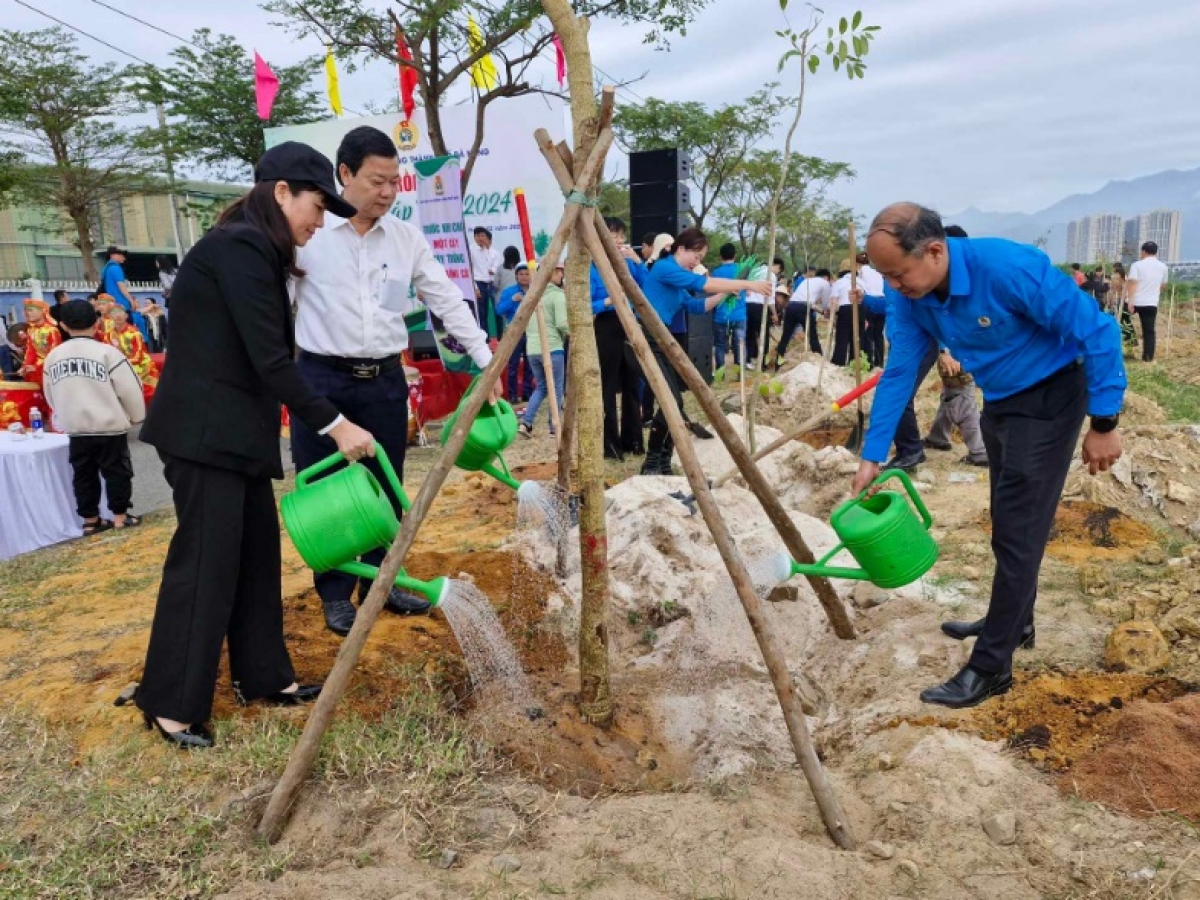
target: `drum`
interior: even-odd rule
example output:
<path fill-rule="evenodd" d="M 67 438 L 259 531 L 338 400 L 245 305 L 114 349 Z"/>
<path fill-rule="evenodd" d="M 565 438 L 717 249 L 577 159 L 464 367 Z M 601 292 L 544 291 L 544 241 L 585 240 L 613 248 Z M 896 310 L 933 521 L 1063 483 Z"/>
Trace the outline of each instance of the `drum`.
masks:
<path fill-rule="evenodd" d="M 422 424 L 420 420 L 419 413 L 422 396 L 422 375 L 420 370 L 412 366 L 404 365 L 403 370 L 408 390 L 408 425 L 407 434 L 409 446 L 417 444 Z"/>

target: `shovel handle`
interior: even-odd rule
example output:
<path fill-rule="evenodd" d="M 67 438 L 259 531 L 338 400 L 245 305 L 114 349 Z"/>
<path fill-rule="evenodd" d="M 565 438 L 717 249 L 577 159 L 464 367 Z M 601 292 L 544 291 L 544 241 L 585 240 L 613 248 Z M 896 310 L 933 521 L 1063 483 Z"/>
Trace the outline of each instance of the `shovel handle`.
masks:
<path fill-rule="evenodd" d="M 871 390 L 876 387 L 882 377 L 883 371 L 881 370 L 866 381 L 832 403 L 831 406 L 833 412 L 837 412 L 845 408 L 860 397 Z"/>
<path fill-rule="evenodd" d="M 858 499 L 864 499 L 872 489 L 881 485 L 892 478 L 898 478 L 902 483 L 911 501 L 921 517 L 926 530 L 930 529 L 933 523 L 932 517 L 922 499 L 912 483 L 911 479 L 905 471 L 898 469 L 889 469 L 880 474 L 867 489 L 860 494 Z"/>
<path fill-rule="evenodd" d="M 408 512 L 411 504 L 382 445 L 375 442 L 375 458 L 378 462 L 387 480 L 403 511 Z M 296 476 L 296 489 L 304 488 L 317 476 L 340 464 L 344 463 L 351 465 L 356 464 L 347 460 L 341 453 L 335 453 L 305 469 Z"/>

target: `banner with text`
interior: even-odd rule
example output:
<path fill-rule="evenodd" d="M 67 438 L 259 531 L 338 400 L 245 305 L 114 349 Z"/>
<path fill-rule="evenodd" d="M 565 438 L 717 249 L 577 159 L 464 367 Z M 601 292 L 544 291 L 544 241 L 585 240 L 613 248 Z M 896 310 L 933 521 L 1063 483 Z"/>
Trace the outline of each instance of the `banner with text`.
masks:
<path fill-rule="evenodd" d="M 447 156 L 418 161 L 415 165 L 417 180 L 417 208 L 421 228 L 434 256 L 460 291 L 478 323 L 479 317 L 464 222 L 460 167 L 457 157 Z M 448 334 L 437 317 L 430 315 L 430 322 L 437 339 L 439 353 L 447 370 L 475 374 L 479 371 L 463 347 Z"/>

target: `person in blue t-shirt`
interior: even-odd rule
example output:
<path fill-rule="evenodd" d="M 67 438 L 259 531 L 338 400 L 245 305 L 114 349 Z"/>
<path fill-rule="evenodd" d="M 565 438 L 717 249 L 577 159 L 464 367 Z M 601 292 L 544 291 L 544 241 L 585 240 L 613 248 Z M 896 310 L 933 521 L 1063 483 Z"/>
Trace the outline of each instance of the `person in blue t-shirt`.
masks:
<path fill-rule="evenodd" d="M 131 321 L 142 333 L 144 339 L 149 339 L 149 332 L 145 318 L 139 310 L 135 299 L 129 289 L 123 267 L 126 260 L 126 252 L 117 246 L 108 246 L 106 253 L 107 261 L 100 274 L 101 287 L 99 292 L 108 294 L 114 298 L 115 302 L 125 308 Z"/>
<path fill-rule="evenodd" d="M 717 368 L 722 369 L 725 365 L 726 354 L 731 351 L 735 364 L 740 366 L 742 362 L 742 352 L 746 335 L 746 303 L 744 295 L 740 292 L 723 295 L 714 309 L 714 349 Z M 721 264 L 712 271 L 712 278 L 733 279 L 737 277 L 736 248 L 731 242 L 720 247 Z"/>
<path fill-rule="evenodd" d="M 521 336 L 507 364 L 507 395 L 510 403 L 529 402 L 534 390 L 532 372 L 532 368 L 528 361 L 526 335 Z M 495 303 L 495 312 L 504 319 L 506 325 L 511 323 L 516 314 L 519 305 L 531 282 L 531 278 L 528 265 L 523 262 L 516 265 L 514 271 L 515 282 L 502 291 Z"/>
<path fill-rule="evenodd" d="M 879 474 L 924 356 L 931 347 L 945 347 L 974 377 L 985 398 L 980 427 L 990 470 L 990 514 L 995 570 L 986 618 L 976 622 L 943 622 L 943 632 L 956 639 L 978 637 L 967 665 L 947 682 L 921 692 L 922 701 L 957 708 L 971 707 L 1011 689 L 1014 650 L 1032 644 L 1039 570 L 1084 420 L 1089 414 L 1091 426 L 1082 442 L 1082 459 L 1092 475 L 1109 469 L 1123 453 L 1118 419 L 1127 385 L 1119 327 L 1037 248 L 997 238 L 947 239 L 939 214 L 911 202 L 886 207 L 870 226 L 866 247 L 871 262 L 886 281 L 885 293 L 891 349 L 876 394 L 853 491 L 865 491 Z"/>
<path fill-rule="evenodd" d="M 650 268 L 643 288 L 647 299 L 663 323 L 670 323 L 681 309 L 698 314 L 712 310 L 726 295 L 748 289 L 768 296 L 771 291 L 770 283 L 713 277 L 697 274 L 693 270 L 699 266 L 708 249 L 708 241 L 701 229 L 689 228 L 677 236 L 671 249 L 662 251 L 662 256 Z M 659 408 L 653 419 L 648 442 L 646 459 L 641 471 L 643 475 L 672 475 L 671 460 L 674 446 L 663 411 Z M 664 351 L 647 332 L 651 349 L 678 407 L 682 412 L 682 397 L 680 380 Z"/>

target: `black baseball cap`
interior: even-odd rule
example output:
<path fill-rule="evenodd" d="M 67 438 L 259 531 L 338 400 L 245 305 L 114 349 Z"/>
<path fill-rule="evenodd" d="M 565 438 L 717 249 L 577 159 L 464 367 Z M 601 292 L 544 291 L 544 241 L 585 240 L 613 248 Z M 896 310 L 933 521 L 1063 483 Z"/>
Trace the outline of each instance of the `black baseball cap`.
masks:
<path fill-rule="evenodd" d="M 60 305 L 55 311 L 55 317 L 64 327 L 73 330 L 86 330 L 94 327 L 99 317 L 98 313 L 88 301 L 80 299 L 75 299 Z"/>
<path fill-rule="evenodd" d="M 351 218 L 358 210 L 342 198 L 336 189 L 333 178 L 333 166 L 329 159 L 310 146 L 299 142 L 287 141 L 270 148 L 260 159 L 255 171 L 255 182 L 283 180 L 309 182 L 315 185 L 325 197 L 326 210 L 343 218 Z"/>
<path fill-rule="evenodd" d="M 106 251 L 106 257 L 109 258 L 116 254 L 126 255 L 126 251 L 123 249 L 115 245 L 110 245 Z"/>

